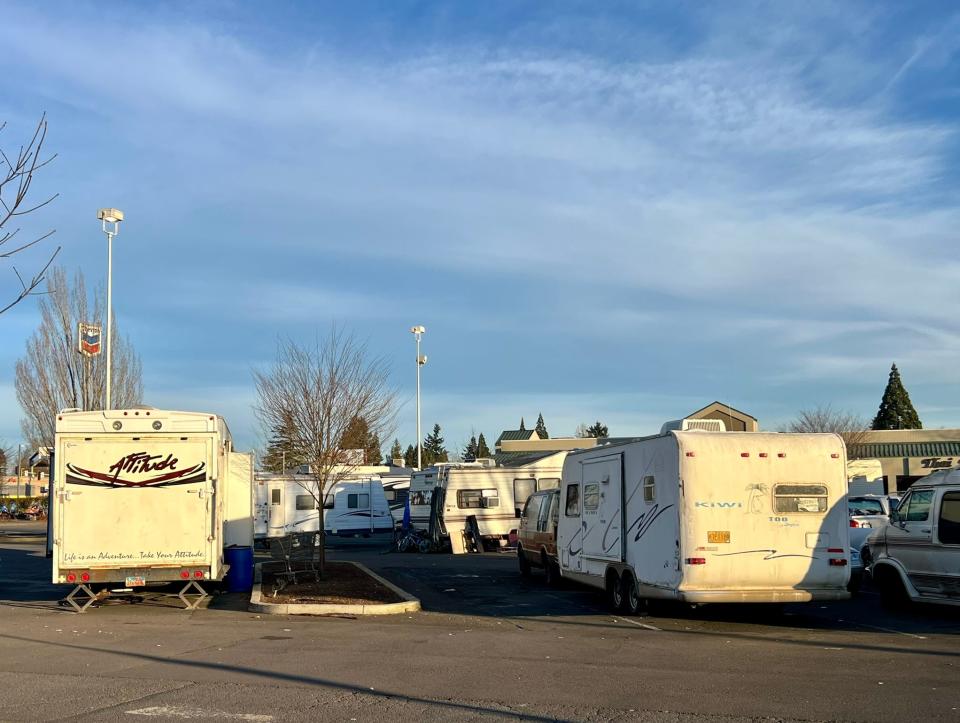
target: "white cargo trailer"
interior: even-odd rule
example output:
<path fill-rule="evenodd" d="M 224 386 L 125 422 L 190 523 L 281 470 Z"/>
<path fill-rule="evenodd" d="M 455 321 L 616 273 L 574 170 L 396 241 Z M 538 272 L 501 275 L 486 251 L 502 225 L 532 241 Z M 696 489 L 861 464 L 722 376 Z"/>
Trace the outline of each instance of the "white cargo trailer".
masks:
<path fill-rule="evenodd" d="M 613 607 L 637 612 L 646 599 L 678 600 L 689 603 L 782 602 L 846 599 L 850 571 L 844 443 L 833 434 L 788 434 L 688 431 L 667 431 L 661 435 L 569 453 L 564 466 L 558 532 L 558 553 L 561 575 L 606 590 Z"/>
<path fill-rule="evenodd" d="M 77 585 L 67 600 L 78 609 L 87 609 L 74 598 L 80 593 L 93 599 L 92 586 L 107 591 L 118 588 L 134 590 L 156 583 L 184 582 L 180 596 L 186 606 L 194 608 L 205 595 L 202 582 L 221 580 L 228 569 L 224 562 L 225 545 L 252 545 L 252 456 L 233 451 L 230 433 L 223 419 L 213 414 L 139 408 L 92 412 L 64 411 L 57 415 L 53 482 L 51 490 L 53 582 Z"/>

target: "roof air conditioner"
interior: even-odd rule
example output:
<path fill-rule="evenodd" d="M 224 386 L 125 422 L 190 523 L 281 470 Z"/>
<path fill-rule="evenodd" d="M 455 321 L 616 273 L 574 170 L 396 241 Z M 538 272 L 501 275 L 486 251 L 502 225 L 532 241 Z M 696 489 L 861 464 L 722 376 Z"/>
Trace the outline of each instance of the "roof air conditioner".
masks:
<path fill-rule="evenodd" d="M 697 431 L 724 432 L 726 431 L 725 425 L 722 420 L 714 419 L 687 419 L 667 421 L 661 428 L 661 434 L 665 434 L 670 431 Z"/>

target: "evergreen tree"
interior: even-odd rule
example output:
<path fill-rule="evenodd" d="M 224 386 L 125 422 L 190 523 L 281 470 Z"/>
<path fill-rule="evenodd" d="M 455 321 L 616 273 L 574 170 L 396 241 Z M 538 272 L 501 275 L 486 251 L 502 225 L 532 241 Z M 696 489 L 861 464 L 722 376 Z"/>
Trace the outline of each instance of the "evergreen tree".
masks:
<path fill-rule="evenodd" d="M 489 448 L 484 437 L 483 433 L 481 433 L 478 438 L 477 443 L 477 449 L 476 458 L 488 458 L 492 456 Z"/>
<path fill-rule="evenodd" d="M 448 461 L 448 452 L 444 446 L 444 439 L 441 435 L 441 429 L 439 424 L 435 424 L 431 433 L 424 439 L 422 453 L 424 467 L 430 466 L 437 463 Z"/>
<path fill-rule="evenodd" d="M 545 424 L 542 413 L 540 413 L 537 421 L 535 429 L 540 439 L 549 439 L 549 435 L 547 430 Z"/>
<path fill-rule="evenodd" d="M 395 438 L 392 447 L 391 445 L 390 453 L 387 459 L 385 461 L 387 465 L 392 464 L 394 459 L 398 459 L 404 456 L 403 450 L 400 443 L 398 439 Z"/>
<path fill-rule="evenodd" d="M 464 462 L 470 462 L 475 461 L 478 455 L 477 453 L 478 447 L 476 436 L 474 434 L 470 439 L 462 453 L 462 458 Z"/>
<path fill-rule="evenodd" d="M 377 464 L 381 458 L 380 440 L 377 435 L 370 432 L 369 425 L 365 419 L 355 417 L 350 422 L 341 436 L 340 445 L 340 450 L 364 450 L 364 464 Z"/>
<path fill-rule="evenodd" d="M 272 437 L 268 442 L 266 451 L 262 460 L 264 470 L 275 473 L 281 473 L 287 470 L 292 470 L 304 463 L 303 455 L 298 453 L 297 449 L 295 424 L 290 416 L 284 423 L 274 428 Z"/>
<path fill-rule="evenodd" d="M 586 432 L 587 436 L 590 437 L 597 438 L 608 437 L 609 435 L 608 427 L 598 420 L 591 426 L 587 427 Z"/>
<path fill-rule="evenodd" d="M 526 431 L 525 424 L 523 416 L 521 419 L 519 430 L 520 428 L 520 431 Z"/>
<path fill-rule="evenodd" d="M 899 371 L 895 363 L 891 367 L 887 384 L 877 413 L 871 425 L 873 430 L 900 429 L 922 429 L 922 423 L 901 380 Z"/>
<path fill-rule="evenodd" d="M 416 448 L 412 445 L 408 445 L 408 446 L 404 454 L 404 465 L 409 468 L 415 468 L 417 461 L 417 452 Z"/>

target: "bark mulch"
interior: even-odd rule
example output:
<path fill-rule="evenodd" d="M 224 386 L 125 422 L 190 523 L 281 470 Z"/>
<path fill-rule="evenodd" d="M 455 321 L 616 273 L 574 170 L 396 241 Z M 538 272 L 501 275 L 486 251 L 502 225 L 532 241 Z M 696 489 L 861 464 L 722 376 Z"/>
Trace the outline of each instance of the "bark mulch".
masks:
<path fill-rule="evenodd" d="M 294 584 L 289 584 L 274 598 L 273 591 L 275 587 L 275 572 L 284 570 L 282 564 L 267 563 L 262 567 L 262 587 L 265 603 L 365 605 L 401 602 L 402 598 L 393 591 L 352 564 L 327 561 L 323 575 L 317 582 L 307 577 Z"/>

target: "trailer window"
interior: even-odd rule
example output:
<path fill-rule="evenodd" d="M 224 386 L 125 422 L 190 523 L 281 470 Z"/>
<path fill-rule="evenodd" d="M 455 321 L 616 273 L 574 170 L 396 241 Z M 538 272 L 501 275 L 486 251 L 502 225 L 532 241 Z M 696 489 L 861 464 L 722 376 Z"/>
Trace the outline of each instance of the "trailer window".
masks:
<path fill-rule="evenodd" d="M 278 487 L 271 490 L 271 505 L 281 505 L 281 491 Z"/>
<path fill-rule="evenodd" d="M 560 485 L 560 478 L 545 478 L 539 480 L 537 484 L 538 490 L 555 489 L 559 489 Z"/>
<path fill-rule="evenodd" d="M 309 494 L 304 495 L 296 495 L 296 510 L 311 510 L 316 509 L 316 502 L 313 496 Z"/>
<path fill-rule="evenodd" d="M 497 489 L 484 489 L 482 492 L 482 502 L 484 507 L 499 507 L 499 494 Z"/>
<path fill-rule="evenodd" d="M 536 491 L 536 479 L 514 479 L 514 487 L 515 513 L 518 517 L 525 503 L 533 492 Z"/>
<path fill-rule="evenodd" d="M 645 502 L 651 503 L 655 501 L 655 480 L 654 476 L 645 476 L 643 479 L 643 498 Z"/>
<path fill-rule="evenodd" d="M 823 485 L 797 485 L 783 484 L 774 486 L 774 511 L 778 513 L 824 513 L 827 509 L 827 487 Z"/>
<path fill-rule="evenodd" d="M 481 490 L 459 490 L 457 494 L 457 503 L 459 508 L 464 509 L 469 509 L 480 508 L 483 506 L 482 501 L 482 494 Z"/>
<path fill-rule="evenodd" d="M 571 484 L 567 487 L 566 494 L 565 515 L 575 517 L 580 515 L 579 496 L 579 484 Z"/>
<path fill-rule="evenodd" d="M 410 492 L 410 505 L 431 505 L 432 490 L 415 490 Z"/>
<path fill-rule="evenodd" d="M 348 508 L 353 509 L 364 509 L 369 508 L 369 493 L 352 493 L 348 495 Z"/>
<path fill-rule="evenodd" d="M 324 500 L 323 509 L 327 510 L 331 510 L 335 509 L 335 501 L 333 492 L 328 492 L 325 496 Z"/>
<path fill-rule="evenodd" d="M 945 544 L 960 545 L 960 492 L 948 492 L 943 495 L 938 524 L 938 532 L 940 543 Z"/>
<path fill-rule="evenodd" d="M 588 483 L 584 485 L 583 505 L 585 510 L 595 510 L 599 508 L 600 492 L 600 487 L 599 483 Z"/>
<path fill-rule="evenodd" d="M 395 491 L 391 490 L 385 490 L 384 493 L 385 497 L 388 502 L 392 502 L 396 500 L 396 495 Z"/>

